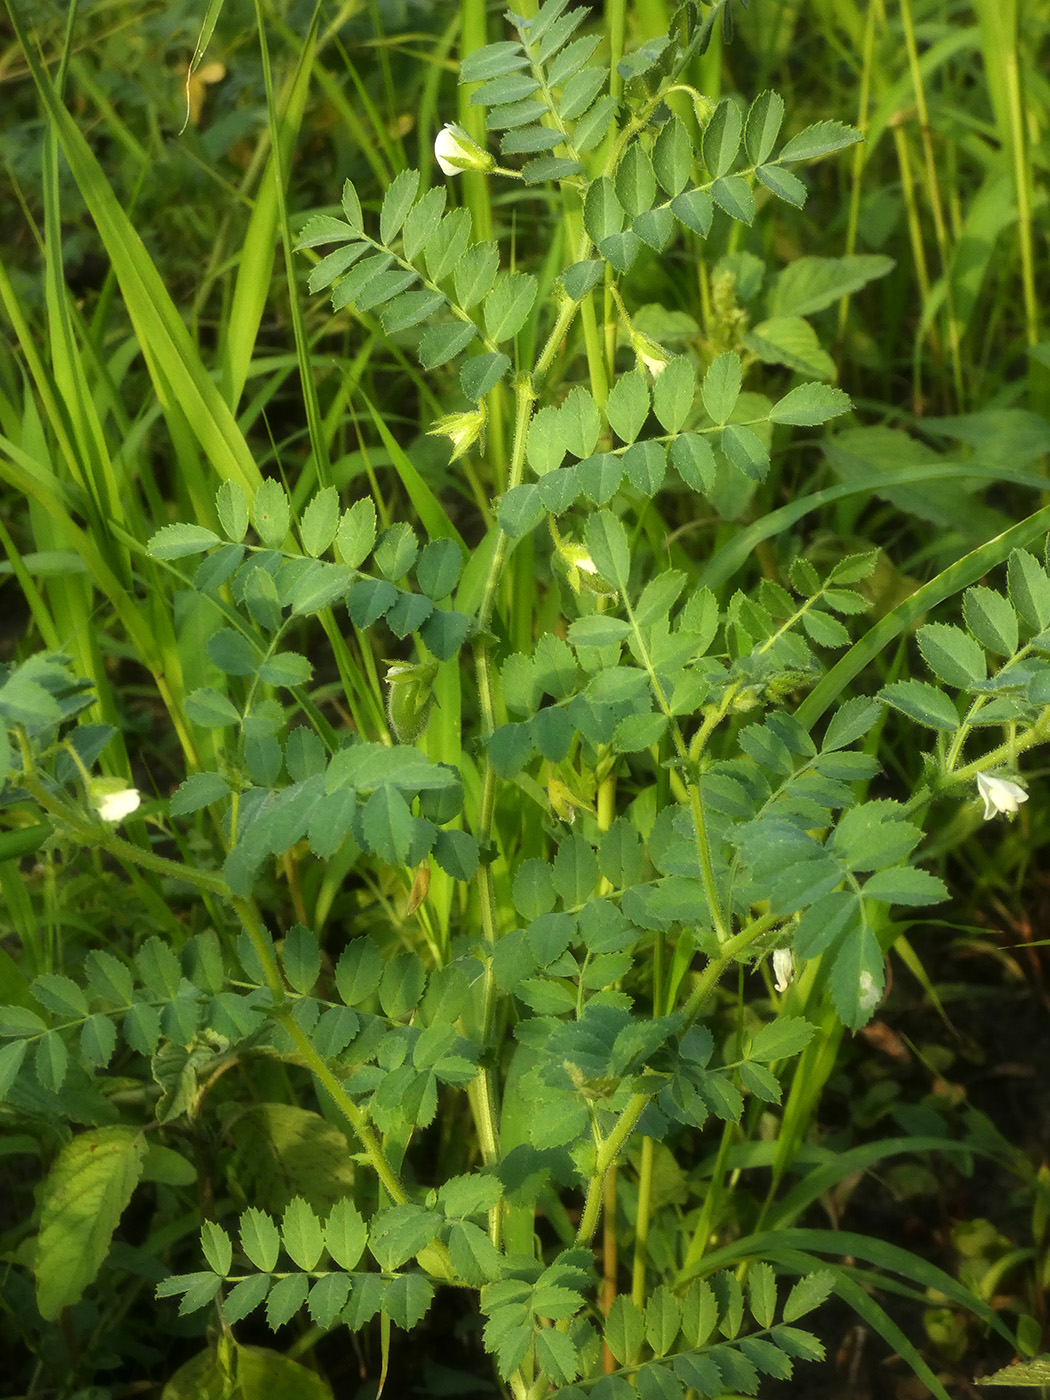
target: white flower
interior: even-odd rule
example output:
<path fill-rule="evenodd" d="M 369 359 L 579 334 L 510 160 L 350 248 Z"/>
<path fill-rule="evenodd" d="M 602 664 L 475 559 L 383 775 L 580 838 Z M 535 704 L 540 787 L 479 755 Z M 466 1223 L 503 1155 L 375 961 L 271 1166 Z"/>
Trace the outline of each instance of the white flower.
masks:
<path fill-rule="evenodd" d="M 438 164 L 444 175 L 453 176 L 468 170 L 487 172 L 495 167 L 495 159 L 477 144 L 462 127 L 452 123 L 447 123 L 438 133 L 434 143 L 434 154 Z"/>
<path fill-rule="evenodd" d="M 772 959 L 774 975 L 774 986 L 777 993 L 785 993 L 794 978 L 794 963 L 792 951 L 788 948 L 779 948 L 773 951 Z"/>
<path fill-rule="evenodd" d="M 95 807 L 103 821 L 115 824 L 122 821 L 139 807 L 141 802 L 140 792 L 133 788 L 127 788 L 98 793 L 94 800 Z"/>
<path fill-rule="evenodd" d="M 1000 812 L 1010 815 L 1017 813 L 1020 804 L 1028 801 L 1028 793 L 1016 783 L 1010 780 L 996 777 L 981 772 L 976 775 L 979 794 L 984 803 L 984 820 L 990 820 Z"/>

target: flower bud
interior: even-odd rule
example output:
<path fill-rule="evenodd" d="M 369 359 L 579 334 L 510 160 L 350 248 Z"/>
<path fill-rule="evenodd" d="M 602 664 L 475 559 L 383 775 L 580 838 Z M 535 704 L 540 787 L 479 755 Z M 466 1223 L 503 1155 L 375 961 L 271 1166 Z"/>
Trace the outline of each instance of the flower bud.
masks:
<path fill-rule="evenodd" d="M 486 173 L 495 167 L 495 159 L 475 142 L 463 128 L 453 123 L 446 123 L 435 139 L 434 154 L 438 164 L 444 175 L 453 176 L 468 170 Z"/>
<path fill-rule="evenodd" d="M 454 461 L 465 454 L 483 434 L 488 413 L 482 403 L 476 409 L 442 416 L 436 420 L 427 435 L 439 436 L 444 435 L 449 438 L 453 449 L 450 461 Z"/>

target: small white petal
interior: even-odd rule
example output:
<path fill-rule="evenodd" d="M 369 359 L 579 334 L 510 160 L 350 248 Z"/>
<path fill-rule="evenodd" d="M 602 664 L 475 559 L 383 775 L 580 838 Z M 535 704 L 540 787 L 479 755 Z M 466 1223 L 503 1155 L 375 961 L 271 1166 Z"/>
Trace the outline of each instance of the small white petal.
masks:
<path fill-rule="evenodd" d="M 1010 780 L 996 777 L 982 772 L 977 774 L 978 792 L 984 803 L 984 820 L 990 820 L 1000 813 L 1012 815 L 1018 811 L 1020 805 L 1028 800 L 1028 793 L 1018 784 Z"/>
<path fill-rule="evenodd" d="M 118 823 L 137 809 L 141 802 L 141 796 L 135 788 L 129 788 L 104 795 L 98 804 L 97 809 L 102 820 L 112 823 Z"/>

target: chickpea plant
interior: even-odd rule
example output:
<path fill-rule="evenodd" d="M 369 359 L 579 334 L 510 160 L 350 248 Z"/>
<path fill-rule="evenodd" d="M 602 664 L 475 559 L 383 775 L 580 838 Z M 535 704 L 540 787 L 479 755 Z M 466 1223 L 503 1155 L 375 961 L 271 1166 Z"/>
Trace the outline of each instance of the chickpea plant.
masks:
<path fill-rule="evenodd" d="M 549 0 L 530 19 L 508 14 L 509 37 L 465 56 L 460 70 L 505 165 L 453 123 L 436 138 L 440 184 L 404 170 L 373 212 L 347 181 L 340 216 L 312 216 L 298 243 L 315 260 L 308 287 L 378 324 L 446 384 L 456 375 L 463 405 L 431 424 L 466 470 L 505 433 L 494 518 L 468 545 L 402 451 L 416 521 L 380 526 L 369 496 L 345 507 L 328 486 L 296 516 L 280 483 L 219 487 L 213 524 L 166 524 L 147 547 L 215 610 L 207 652 L 220 678 L 189 696 L 183 722 L 223 758 L 144 813 L 211 832 L 217 863 L 171 861 L 116 828 L 143 815 L 126 782 L 104 792 L 90 774 L 110 731 L 73 722 L 89 699 L 61 656 L 7 668 L 0 690 L 8 800 L 41 813 L 3 835 L 5 859 L 58 842 L 88 844 L 209 901 L 217 925 L 176 950 L 155 933 L 133 955 L 91 951 L 79 979 L 49 972 L 32 982 L 33 1003 L 0 1008 L 0 1089 L 14 1103 L 37 1093 L 61 1119 L 74 1089 L 82 1102 L 106 1104 L 105 1071 L 116 1055 L 148 1065 L 149 1109 L 82 1115 L 43 1186 L 34 1267 L 40 1312 L 54 1319 L 92 1284 L 146 1163 L 164 1167 L 148 1134 L 205 1113 L 204 1088 L 232 1058 L 297 1069 L 312 1122 L 348 1135 L 349 1185 L 326 1211 L 297 1195 L 277 1214 L 257 1205 L 202 1226 L 203 1267 L 159 1285 L 185 1316 L 213 1305 L 227 1329 L 260 1308 L 274 1329 L 304 1309 L 319 1328 L 410 1328 L 422 1323 L 437 1287 L 475 1291 L 495 1371 L 518 1400 L 736 1395 L 822 1351 L 797 1322 L 835 1286 L 831 1272 L 808 1273 L 784 1288 L 769 1261 L 711 1274 L 637 1251 L 631 1288 L 598 1295 L 595 1232 L 624 1154 L 780 1102 L 783 1073 L 815 1033 L 810 1019 L 782 1010 L 718 1045 L 708 1021 L 724 973 L 769 958 L 766 1007 L 802 980 L 852 1030 L 868 1021 L 883 995 L 891 909 L 943 900 L 943 882 L 914 864 L 933 795 L 983 796 L 986 816 L 1015 812 L 1026 794 L 1006 773 L 1044 733 L 1050 641 L 1050 580 L 1031 554 L 1011 557 L 1008 595 L 972 588 L 962 626 L 927 624 L 918 639 L 932 676 L 842 700 L 818 734 L 792 711 L 864 610 L 874 554 L 842 555 L 822 571 L 798 556 L 783 578 L 719 593 L 654 545 L 652 499 L 664 491 L 735 519 L 769 471 L 771 445 L 850 411 L 847 394 L 812 376 L 774 399 L 744 389 L 745 366 L 794 363 L 788 344 L 817 342 L 803 316 L 770 321 L 710 356 L 667 346 L 631 305 L 631 274 L 642 257 L 708 236 L 717 217 L 750 226 L 766 197 L 804 204 L 800 165 L 852 145 L 859 133 L 829 120 L 784 140 L 779 96 L 712 105 L 681 76 L 708 38 L 714 13 L 681 3 L 668 36 L 622 61 L 614 93 L 593 37 L 572 37 L 589 12 Z M 270 928 L 257 898 L 275 858 L 323 865 L 333 886 L 358 878 L 409 909 L 387 935 L 351 927 L 340 951 L 301 922 Z M 532 189 L 560 214 L 563 261 L 544 275 L 518 268 L 449 196 L 464 171 Z M 934 732 L 936 749 L 909 805 L 866 794 L 881 768 L 870 737 L 887 708 Z M 342 683 L 353 729 L 334 729 L 312 688 L 313 662 L 286 642 L 311 617 L 343 633 Z M 429 1181 L 415 1153 L 419 1131 L 444 1113 L 472 1128 L 455 1174 Z M 516 579 L 544 561 L 534 616 L 512 618 Z M 232 1364 L 221 1347 L 194 1365 L 201 1385 Z M 999 726 L 1007 737 L 968 759 L 963 748 Z"/>

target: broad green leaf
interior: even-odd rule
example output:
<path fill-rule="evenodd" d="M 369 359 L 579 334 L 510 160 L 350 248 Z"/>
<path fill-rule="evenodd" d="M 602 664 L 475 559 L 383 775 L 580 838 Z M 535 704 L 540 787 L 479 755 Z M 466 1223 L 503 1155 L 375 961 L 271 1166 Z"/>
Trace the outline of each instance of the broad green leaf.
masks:
<path fill-rule="evenodd" d="M 866 898 L 876 899 L 891 904 L 911 906 L 922 906 L 942 902 L 948 898 L 948 889 L 941 879 L 926 871 L 906 866 L 902 866 L 877 872 L 864 884 L 863 891 Z"/>
<path fill-rule="evenodd" d="M 525 483 L 511 488 L 501 499 L 498 508 L 498 518 L 500 526 L 511 539 L 520 538 L 536 527 L 542 519 L 544 514 L 543 504 L 535 483 Z"/>
<path fill-rule="evenodd" d="M 418 358 L 423 369 L 430 370 L 441 366 L 463 351 L 479 333 L 475 324 L 457 321 L 450 324 L 435 326 L 427 330 L 421 339 L 418 350 Z"/>
<path fill-rule="evenodd" d="M 460 370 L 460 382 L 466 397 L 477 401 L 489 393 L 504 377 L 511 366 L 511 359 L 503 352 L 486 352 L 466 359 Z"/>
<path fill-rule="evenodd" d="M 807 187 L 796 175 L 780 166 L 771 164 L 759 166 L 755 172 L 756 179 L 777 197 L 797 208 L 803 208 L 808 195 Z"/>
<path fill-rule="evenodd" d="M 630 567 L 630 556 L 626 531 L 621 521 L 608 510 L 600 510 L 589 517 L 585 529 L 585 536 L 590 555 L 600 576 L 609 584 L 622 592 L 627 589 Z"/>
<path fill-rule="evenodd" d="M 717 467 L 712 447 L 707 437 L 696 433 L 684 433 L 674 439 L 670 451 L 670 460 L 686 484 L 700 495 L 712 489 L 716 480 Z"/>
<path fill-rule="evenodd" d="M 384 969 L 379 989 L 380 1005 L 387 1016 L 393 1020 L 400 1020 L 414 1014 L 423 995 L 426 983 L 426 971 L 418 955 L 410 951 L 404 951 L 396 956 Z"/>
<path fill-rule="evenodd" d="M 447 304 L 447 299 L 442 293 L 428 289 L 401 292 L 382 309 L 381 319 L 384 330 L 389 336 L 415 326 L 434 315 Z"/>
<path fill-rule="evenodd" d="M 668 207 L 658 207 L 641 213 L 633 222 L 631 231 L 650 247 L 659 252 L 666 247 L 674 233 L 674 217 Z"/>
<path fill-rule="evenodd" d="M 573 264 L 562 273 L 559 278 L 568 296 L 574 301 L 581 301 L 593 287 L 597 285 L 603 276 L 604 266 L 600 259 L 590 259 Z"/>
<path fill-rule="evenodd" d="M 852 405 L 849 395 L 831 385 L 809 383 L 796 386 L 771 407 L 768 415 L 771 422 L 803 426 L 816 426 L 849 411 Z"/>
<path fill-rule="evenodd" d="M 862 134 L 856 128 L 831 120 L 826 120 L 811 125 L 787 142 L 778 155 L 778 161 L 789 161 L 811 159 L 851 146 L 862 140 Z"/>
<path fill-rule="evenodd" d="M 612 740 L 612 747 L 618 752 L 629 753 L 642 751 L 658 743 L 666 731 L 668 722 L 664 713 L 653 712 L 648 714 L 627 715 L 617 723 Z"/>
<path fill-rule="evenodd" d="M 454 270 L 454 280 L 457 300 L 462 309 L 469 309 L 483 299 L 491 290 L 499 268 L 499 246 L 493 241 L 486 241 L 469 246 Z"/>
<path fill-rule="evenodd" d="M 386 578 L 395 583 L 402 579 L 414 563 L 418 553 L 418 541 L 415 532 L 407 522 L 399 521 L 388 527 L 383 533 L 374 551 L 375 563 Z"/>
<path fill-rule="evenodd" d="M 274 1283 L 267 1300 L 266 1317 L 268 1326 L 274 1331 L 288 1323 L 305 1304 L 309 1289 L 309 1279 L 303 1274 L 290 1274 Z"/>
<path fill-rule="evenodd" d="M 596 67 L 586 67 L 577 72 L 568 80 L 556 105 L 557 110 L 563 121 L 574 121 L 579 119 L 591 106 L 605 85 L 608 75 L 607 71 Z M 580 43 L 589 44 L 592 40 L 584 39 Z"/>
<path fill-rule="evenodd" d="M 777 1301 L 775 1277 L 771 1266 L 766 1261 L 758 1261 L 751 1265 L 747 1274 L 747 1282 L 750 1311 L 761 1329 L 769 1328 L 773 1324 Z"/>
<path fill-rule="evenodd" d="M 775 144 L 784 117 L 784 102 L 777 93 L 766 90 L 753 101 L 746 117 L 744 137 L 749 160 L 756 166 L 763 164 L 768 158 Z"/>
<path fill-rule="evenodd" d="M 378 949 L 368 936 L 358 936 L 351 941 L 342 953 L 336 966 L 335 979 L 338 992 L 345 1004 L 351 1007 L 359 1005 L 370 998 L 378 990 L 383 974 L 383 963 Z"/>
<path fill-rule="evenodd" d="M 380 211 L 380 241 L 389 248 L 405 221 L 415 199 L 419 181 L 419 171 L 407 168 L 398 174 L 387 189 Z"/>
<path fill-rule="evenodd" d="M 650 396 L 644 375 L 636 369 L 617 376 L 606 400 L 605 412 L 610 426 L 622 441 L 629 444 L 635 441 L 648 416 L 650 405 Z"/>
<path fill-rule="evenodd" d="M 307 1272 L 316 1268 L 324 1247 L 324 1235 L 321 1223 L 306 1201 L 297 1196 L 290 1201 L 283 1214 L 281 1232 L 284 1249 L 299 1268 Z"/>
<path fill-rule="evenodd" d="M 376 513 L 374 504 L 370 497 L 363 497 L 343 512 L 336 535 L 336 547 L 344 563 L 352 567 L 358 567 L 372 550 L 376 536 Z"/>
<path fill-rule="evenodd" d="M 221 628 L 209 638 L 206 647 L 208 657 L 216 667 L 226 675 L 243 676 L 255 674 L 258 664 L 258 656 L 248 640 L 243 634 L 230 628 Z"/>
<path fill-rule="evenodd" d="M 681 194 L 689 180 L 692 168 L 693 154 L 692 142 L 681 119 L 673 114 L 661 129 L 653 148 L 652 162 L 656 177 L 668 195 L 673 197 Z"/>
<path fill-rule="evenodd" d="M 751 328 L 744 336 L 744 346 L 765 363 L 782 364 L 808 377 L 829 380 L 835 376 L 835 363 L 820 343 L 816 333 L 807 321 L 797 316 L 782 316 L 763 321 Z"/>
<path fill-rule="evenodd" d="M 512 338 L 521 329 L 528 317 L 536 297 L 537 289 L 536 279 L 530 273 L 510 272 L 503 275 L 485 301 L 484 309 L 486 329 L 490 340 L 496 343 Z"/>
<path fill-rule="evenodd" d="M 665 367 L 655 382 L 653 393 L 653 408 L 657 418 L 667 433 L 677 434 L 684 425 L 692 406 L 696 390 L 696 378 L 693 364 L 689 356 L 681 355 L 671 360 Z"/>
<path fill-rule="evenodd" d="M 413 835 L 413 819 L 405 799 L 397 789 L 384 784 L 375 790 L 360 813 L 360 829 L 369 849 L 389 865 L 401 865 L 407 861 Z"/>
<path fill-rule="evenodd" d="M 704 163 L 714 180 L 727 174 L 735 162 L 739 149 L 743 125 L 739 108 L 732 99 L 726 98 L 718 103 L 704 131 L 702 141 L 702 151 Z"/>
<path fill-rule="evenodd" d="M 252 503 L 251 513 L 252 523 L 263 544 L 271 548 L 280 548 L 288 531 L 290 512 L 288 498 L 281 484 L 273 478 L 267 478 L 261 484 Z"/>
<path fill-rule="evenodd" d="M 40 1229 L 34 1260 L 38 1306 L 42 1317 L 55 1321 L 64 1309 L 76 1303 L 94 1280 L 108 1252 L 114 1232 L 140 1178 L 146 1150 L 145 1137 L 135 1128 L 114 1125 L 90 1129 L 77 1135 L 60 1150 L 40 1190 Z"/>
<path fill-rule="evenodd" d="M 581 386 L 577 386 L 567 395 L 558 412 L 558 430 L 561 439 L 570 453 L 579 459 L 587 458 L 594 450 L 601 428 L 600 413 L 591 395 Z"/>
<path fill-rule="evenodd" d="M 675 196 L 670 205 L 671 211 L 678 220 L 691 230 L 706 238 L 710 231 L 714 210 L 713 196 L 705 190 L 689 189 Z"/>
<path fill-rule="evenodd" d="M 1010 603 L 1002 594 L 983 586 L 976 586 L 967 590 L 963 597 L 963 614 L 968 628 L 981 645 L 999 656 L 1011 657 L 1018 647 L 1018 617 Z"/>
<path fill-rule="evenodd" d="M 583 154 L 592 149 L 607 135 L 620 105 L 618 99 L 611 95 L 605 95 L 599 99 L 577 123 L 574 138 L 574 143 L 577 153 Z"/>
<path fill-rule="evenodd" d="M 321 1276 L 311 1287 L 307 1301 L 307 1309 L 312 1322 L 325 1331 L 333 1326 L 346 1303 L 350 1292 L 351 1280 L 347 1275 L 339 1273 L 329 1273 Z"/>
<path fill-rule="evenodd" d="M 1027 550 L 1014 549 L 1008 558 L 1007 573 L 1009 600 L 1028 628 L 1038 632 L 1050 626 L 1050 580 L 1043 569 Z"/>
<path fill-rule="evenodd" d="M 530 61 L 524 56 L 520 42 L 514 41 L 503 41 L 487 45 L 463 56 L 460 67 L 459 82 L 465 84 L 480 82 L 525 68 Z"/>
<path fill-rule="evenodd" d="M 665 1285 L 659 1285 L 648 1297 L 645 1312 L 645 1331 L 646 1339 L 656 1357 L 665 1356 L 672 1348 L 679 1331 L 681 1319 L 681 1307 L 674 1295 Z"/>
<path fill-rule="evenodd" d="M 152 536 L 147 544 L 147 550 L 152 557 L 165 560 L 176 559 L 203 552 L 212 546 L 220 543 L 219 537 L 212 531 L 201 526 L 186 524 L 174 524 L 163 527 Z"/>
<path fill-rule="evenodd" d="M 762 1027 L 753 1037 L 748 1054 L 749 1058 L 769 1062 L 790 1058 L 805 1049 L 815 1033 L 815 1026 L 801 1017 L 782 1017 Z"/>
<path fill-rule="evenodd" d="M 641 493 L 650 498 L 658 492 L 663 484 L 666 472 L 666 450 L 662 443 L 650 440 L 633 443 L 622 456 L 623 464 L 629 481 Z"/>
<path fill-rule="evenodd" d="M 769 452 L 759 435 L 747 425 L 731 423 L 724 428 L 720 440 L 720 446 L 731 464 L 752 481 L 763 481 L 770 468 Z"/>
<path fill-rule="evenodd" d="M 738 355 L 730 350 L 719 355 L 711 364 L 705 373 L 701 388 L 704 405 L 709 416 L 716 424 L 723 425 L 728 423 L 740 392 L 742 377 L 741 363 Z"/>
<path fill-rule="evenodd" d="M 749 225 L 753 222 L 756 213 L 754 198 L 751 188 L 743 177 L 736 175 L 729 175 L 714 181 L 709 192 L 715 204 L 732 218 Z"/>
<path fill-rule="evenodd" d="M 447 192 L 443 183 L 429 189 L 412 208 L 405 221 L 402 234 L 402 246 L 404 257 L 409 261 L 414 262 L 436 229 L 442 217 L 447 199 Z"/>
<path fill-rule="evenodd" d="M 617 196 L 613 182 L 608 176 L 599 176 L 589 185 L 584 206 L 584 222 L 587 233 L 595 245 L 600 245 L 604 239 L 622 230 L 625 222 L 625 212 Z"/>
<path fill-rule="evenodd" d="M 272 1280 L 269 1274 L 264 1273 L 251 1276 L 242 1280 L 233 1287 L 223 1301 L 222 1310 L 225 1321 L 231 1326 L 247 1316 L 264 1301 L 269 1291 Z"/>
<path fill-rule="evenodd" d="M 281 963 L 289 983 L 296 992 L 304 995 L 310 992 L 316 983 L 321 970 L 321 951 L 316 935 L 300 924 L 296 924 L 287 933 L 281 949 Z"/>
<path fill-rule="evenodd" d="M 201 1228 L 201 1248 L 209 1267 L 216 1273 L 223 1277 L 228 1277 L 232 1266 L 232 1242 L 226 1231 L 214 1221 L 205 1221 Z"/>
<path fill-rule="evenodd" d="M 216 494 L 215 503 L 221 526 L 228 539 L 234 542 L 239 542 L 243 539 L 247 529 L 249 517 L 247 498 L 241 486 L 236 481 L 228 480 L 221 484 Z"/>
<path fill-rule="evenodd" d="M 515 908 L 526 920 L 531 920 L 551 911 L 555 905 L 556 894 L 550 866 L 540 858 L 531 858 L 522 862 L 515 874 L 512 886 L 512 896 Z"/>
<path fill-rule="evenodd" d="M 614 182 L 617 199 L 630 219 L 650 209 L 656 196 L 656 181 L 651 161 L 639 140 L 635 139 L 627 148 L 615 171 Z"/>
<path fill-rule="evenodd" d="M 36 1000 L 48 1010 L 65 1019 L 78 1019 L 88 1015 L 88 1004 L 84 993 L 80 986 L 71 979 L 61 974 L 45 973 L 33 979 L 30 988 Z"/>
<path fill-rule="evenodd" d="M 437 284 L 452 274 L 467 248 L 471 233 L 471 218 L 468 209 L 460 207 L 452 210 L 445 215 L 426 241 L 424 252 L 428 275 Z"/>
<path fill-rule="evenodd" d="M 775 279 L 768 298 L 768 311 L 771 317 L 806 316 L 832 305 L 844 296 L 852 294 L 871 281 L 888 274 L 895 265 L 892 259 L 881 255 L 857 254 L 837 258 L 803 257 L 791 262 Z"/>
<path fill-rule="evenodd" d="M 926 663 L 936 676 L 946 684 L 961 689 L 972 689 L 986 679 L 986 657 L 983 648 L 963 629 L 953 625 L 936 623 L 922 626 L 917 633 L 919 648 Z"/>

